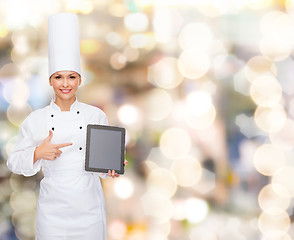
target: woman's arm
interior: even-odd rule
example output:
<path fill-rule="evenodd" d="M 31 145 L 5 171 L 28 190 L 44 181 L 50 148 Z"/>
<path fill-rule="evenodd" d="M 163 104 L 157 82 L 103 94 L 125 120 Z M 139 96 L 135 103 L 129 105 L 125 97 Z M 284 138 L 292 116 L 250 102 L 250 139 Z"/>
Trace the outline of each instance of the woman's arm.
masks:
<path fill-rule="evenodd" d="M 59 157 L 62 153 L 63 152 L 59 149 L 65 147 L 72 145 L 72 143 L 57 144 L 53 144 L 50 142 L 53 136 L 53 132 L 50 130 L 48 135 L 39 146 L 35 148 L 33 162 L 34 163 L 39 160 L 41 159 L 48 160 L 54 160 Z"/>
<path fill-rule="evenodd" d="M 21 125 L 18 138 L 13 150 L 10 154 L 7 160 L 7 165 L 8 167 L 12 172 L 26 176 L 31 176 L 36 174 L 41 168 L 41 161 L 36 161 L 34 164 L 34 156 L 35 150 L 37 146 L 34 142 L 32 137 L 29 133 L 28 129 L 27 128 L 26 122 L 25 122 Z"/>

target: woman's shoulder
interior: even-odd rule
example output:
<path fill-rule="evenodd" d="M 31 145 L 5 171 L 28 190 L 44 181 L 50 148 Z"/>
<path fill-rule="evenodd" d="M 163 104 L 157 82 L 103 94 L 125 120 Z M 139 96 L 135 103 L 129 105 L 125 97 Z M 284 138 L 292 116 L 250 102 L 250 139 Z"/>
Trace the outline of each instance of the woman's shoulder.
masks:
<path fill-rule="evenodd" d="M 34 110 L 26 117 L 22 124 L 22 127 L 29 128 L 33 127 L 34 128 L 38 127 L 39 124 L 43 124 L 46 117 L 46 113 L 47 113 L 48 106 L 46 106 L 46 107 Z"/>
<path fill-rule="evenodd" d="M 81 107 L 81 108 L 90 113 L 97 114 L 105 115 L 105 113 L 98 107 L 84 103 L 80 102 L 79 103 Z"/>
<path fill-rule="evenodd" d="M 89 123 L 98 124 L 102 124 L 107 125 L 108 123 L 106 115 L 99 107 L 96 107 L 88 104 L 82 103 L 80 103 L 81 108 L 86 112 L 86 121 Z"/>
<path fill-rule="evenodd" d="M 27 117 L 26 119 L 36 119 L 41 118 L 45 116 L 46 116 L 47 110 L 50 107 L 48 106 L 38 109 L 33 110 Z"/>

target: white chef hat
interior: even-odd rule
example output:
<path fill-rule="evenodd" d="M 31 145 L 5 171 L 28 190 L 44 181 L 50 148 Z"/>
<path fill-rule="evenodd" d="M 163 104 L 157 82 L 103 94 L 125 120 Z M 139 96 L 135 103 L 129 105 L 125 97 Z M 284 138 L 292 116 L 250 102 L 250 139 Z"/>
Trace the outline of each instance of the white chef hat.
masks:
<path fill-rule="evenodd" d="M 81 75 L 80 58 L 79 35 L 78 22 L 78 18 L 76 14 L 70 13 L 56 13 L 58 14 L 51 15 L 48 20 L 48 49 L 49 71 L 49 77 L 53 74 L 58 71 L 75 71 Z"/>

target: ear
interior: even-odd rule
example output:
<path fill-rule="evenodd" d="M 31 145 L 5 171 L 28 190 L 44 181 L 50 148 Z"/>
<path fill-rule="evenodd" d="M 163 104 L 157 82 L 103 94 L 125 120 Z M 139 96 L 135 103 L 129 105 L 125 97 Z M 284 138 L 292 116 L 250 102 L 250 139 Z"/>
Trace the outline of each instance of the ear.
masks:
<path fill-rule="evenodd" d="M 53 84 L 52 83 L 52 79 L 53 78 L 49 77 L 49 85 L 52 86 Z"/>
<path fill-rule="evenodd" d="M 79 76 L 79 87 L 81 84 L 81 76 Z"/>

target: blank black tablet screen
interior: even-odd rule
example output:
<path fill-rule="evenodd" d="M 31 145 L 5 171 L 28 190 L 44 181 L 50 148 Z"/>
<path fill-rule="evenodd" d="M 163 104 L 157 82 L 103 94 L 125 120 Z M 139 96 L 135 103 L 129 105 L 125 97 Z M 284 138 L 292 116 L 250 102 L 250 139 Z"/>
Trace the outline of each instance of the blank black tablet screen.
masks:
<path fill-rule="evenodd" d="M 86 170 L 90 170 L 102 172 L 108 172 L 108 170 L 114 170 L 118 173 L 122 174 L 124 171 L 124 137 L 125 139 L 124 129 L 116 127 L 95 125 L 88 125 L 87 137 Z"/>

